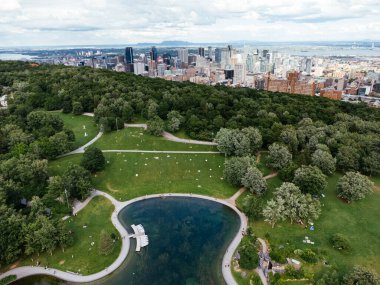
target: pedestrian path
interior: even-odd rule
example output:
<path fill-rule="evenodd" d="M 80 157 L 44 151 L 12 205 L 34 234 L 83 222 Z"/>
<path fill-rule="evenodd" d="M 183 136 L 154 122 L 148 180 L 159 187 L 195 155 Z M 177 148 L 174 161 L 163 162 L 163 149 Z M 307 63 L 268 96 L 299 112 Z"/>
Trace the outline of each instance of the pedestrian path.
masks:
<path fill-rule="evenodd" d="M 84 276 L 71 272 L 67 272 L 51 268 L 28 266 L 19 267 L 8 271 L 0 275 L 0 279 L 4 278 L 10 275 L 16 275 L 18 279 L 34 275 L 49 275 L 66 281 L 79 283 L 92 282 L 102 278 L 113 272 L 115 270 L 121 265 L 127 256 L 130 248 L 130 242 L 129 237 L 131 236 L 122 225 L 118 218 L 118 213 L 125 207 L 133 203 L 147 199 L 169 197 L 190 197 L 208 200 L 220 203 L 233 209 L 240 216 L 240 227 L 238 232 L 229 246 L 223 258 L 222 267 L 222 273 L 227 285 L 237 285 L 231 271 L 230 265 L 232 257 L 240 242 L 247 227 L 247 217 L 233 205 L 229 203 L 225 200 L 196 194 L 183 194 L 173 193 L 149 195 L 136 198 L 123 202 L 117 200 L 107 193 L 95 189 L 86 200 L 80 204 L 74 209 L 74 213 L 77 213 L 81 210 L 96 196 L 103 196 L 111 201 L 115 208 L 114 212 L 112 213 L 111 220 L 116 229 L 118 230 L 122 239 L 122 246 L 121 251 L 118 257 L 110 266 L 99 272 L 94 274 Z"/>

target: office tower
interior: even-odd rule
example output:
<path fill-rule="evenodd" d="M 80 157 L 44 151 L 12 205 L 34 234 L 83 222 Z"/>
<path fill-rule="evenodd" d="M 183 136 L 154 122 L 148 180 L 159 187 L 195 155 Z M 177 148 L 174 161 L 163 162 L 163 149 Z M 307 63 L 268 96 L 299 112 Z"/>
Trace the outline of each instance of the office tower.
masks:
<path fill-rule="evenodd" d="M 163 63 L 161 63 L 157 65 L 157 76 L 162 77 L 164 76 L 166 68 L 166 65 Z"/>
<path fill-rule="evenodd" d="M 221 51 L 221 67 L 224 68 L 228 65 L 230 65 L 231 61 L 231 50 L 228 46 L 227 48 L 222 48 Z"/>
<path fill-rule="evenodd" d="M 158 56 L 157 48 L 154 46 L 151 48 L 151 50 L 150 54 L 151 60 L 156 61 Z"/>
<path fill-rule="evenodd" d="M 269 54 L 269 50 L 263 50 L 262 52 L 262 56 L 265 60 L 267 57 L 268 52 Z"/>
<path fill-rule="evenodd" d="M 221 63 L 221 48 L 215 48 L 215 62 L 217 63 Z"/>
<path fill-rule="evenodd" d="M 171 65 L 171 55 L 169 53 L 165 53 L 164 55 L 163 53 L 163 62 L 167 65 Z"/>
<path fill-rule="evenodd" d="M 180 48 L 178 51 L 178 58 L 180 62 L 182 68 L 183 68 L 187 67 L 188 63 L 188 50 L 185 48 Z"/>
<path fill-rule="evenodd" d="M 248 72 L 253 72 L 254 70 L 254 58 L 252 54 L 250 53 L 248 53 L 246 59 L 246 67 Z"/>
<path fill-rule="evenodd" d="M 203 47 L 199 47 L 198 51 L 200 56 L 203 57 L 205 56 L 205 49 Z"/>
<path fill-rule="evenodd" d="M 125 50 L 125 63 L 128 64 L 132 64 L 133 62 L 133 48 L 131 47 L 126 47 Z"/>
<path fill-rule="evenodd" d="M 208 46 L 208 58 L 212 60 L 212 47 L 210 46 Z"/>
<path fill-rule="evenodd" d="M 145 71 L 145 64 L 142 62 L 137 62 L 135 63 L 134 64 L 134 74 L 136 75 L 140 75 L 144 73 Z"/>
<path fill-rule="evenodd" d="M 245 74 L 244 65 L 242 63 L 238 63 L 234 65 L 234 74 L 233 83 L 235 84 L 239 84 L 244 82 L 245 80 Z"/>
<path fill-rule="evenodd" d="M 311 72 L 312 62 L 310 58 L 307 58 L 306 61 L 305 66 L 306 64 L 305 69 L 305 70 L 307 74 L 311 74 Z"/>

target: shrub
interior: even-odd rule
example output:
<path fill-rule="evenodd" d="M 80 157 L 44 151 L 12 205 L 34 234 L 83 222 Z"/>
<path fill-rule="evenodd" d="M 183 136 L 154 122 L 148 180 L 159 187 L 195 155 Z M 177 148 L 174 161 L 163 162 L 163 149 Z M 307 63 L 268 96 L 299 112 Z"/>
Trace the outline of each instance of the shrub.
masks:
<path fill-rule="evenodd" d="M 318 260 L 318 258 L 315 252 L 314 252 L 310 249 L 305 249 L 302 255 L 301 254 L 301 258 L 305 261 L 309 263 L 316 263 Z"/>
<path fill-rule="evenodd" d="M 331 238 L 331 242 L 333 247 L 336 249 L 346 251 L 350 250 L 350 246 L 349 242 L 347 238 L 341 234 L 337 233 L 339 234 L 334 234 Z"/>

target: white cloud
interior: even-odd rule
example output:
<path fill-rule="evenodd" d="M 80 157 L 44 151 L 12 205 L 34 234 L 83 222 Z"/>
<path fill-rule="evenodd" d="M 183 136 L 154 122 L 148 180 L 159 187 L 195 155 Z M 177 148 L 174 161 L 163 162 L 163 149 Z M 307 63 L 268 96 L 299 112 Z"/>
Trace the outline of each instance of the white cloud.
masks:
<path fill-rule="evenodd" d="M 263 1 L 241 0 L 228 1 L 224 0 L 191 0 L 187 1 L 173 0 L 68 0 L 62 1 L 40 0 L 0 0 L 0 45 L 73 44 L 118 43 L 143 42 L 167 40 L 209 41 L 250 40 L 274 41 L 311 40 L 357 40 L 367 38 L 380 40 L 380 9 L 377 0 L 281 0 Z"/>

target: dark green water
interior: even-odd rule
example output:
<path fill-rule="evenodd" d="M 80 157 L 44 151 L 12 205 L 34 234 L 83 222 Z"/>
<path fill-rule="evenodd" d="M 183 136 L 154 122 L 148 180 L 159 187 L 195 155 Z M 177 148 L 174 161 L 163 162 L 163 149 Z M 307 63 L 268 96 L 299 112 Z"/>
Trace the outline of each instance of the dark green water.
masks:
<path fill-rule="evenodd" d="M 130 224 L 142 224 L 149 238 L 149 246 L 143 249 L 141 253 L 135 253 L 135 241 L 131 238 L 131 247 L 127 259 L 119 269 L 109 276 L 91 284 L 103 285 L 107 284 L 118 285 L 124 284 L 133 285 L 198 285 L 225 284 L 221 272 L 222 259 L 228 245 L 238 230 L 240 223 L 238 215 L 228 207 L 215 202 L 194 198 L 171 197 L 163 199 L 149 199 L 132 204 L 121 211 L 118 218 L 130 233 L 131 231 Z M 17 281 L 12 284 L 39 285 L 60 285 L 69 283 L 42 276 L 36 276 Z"/>

